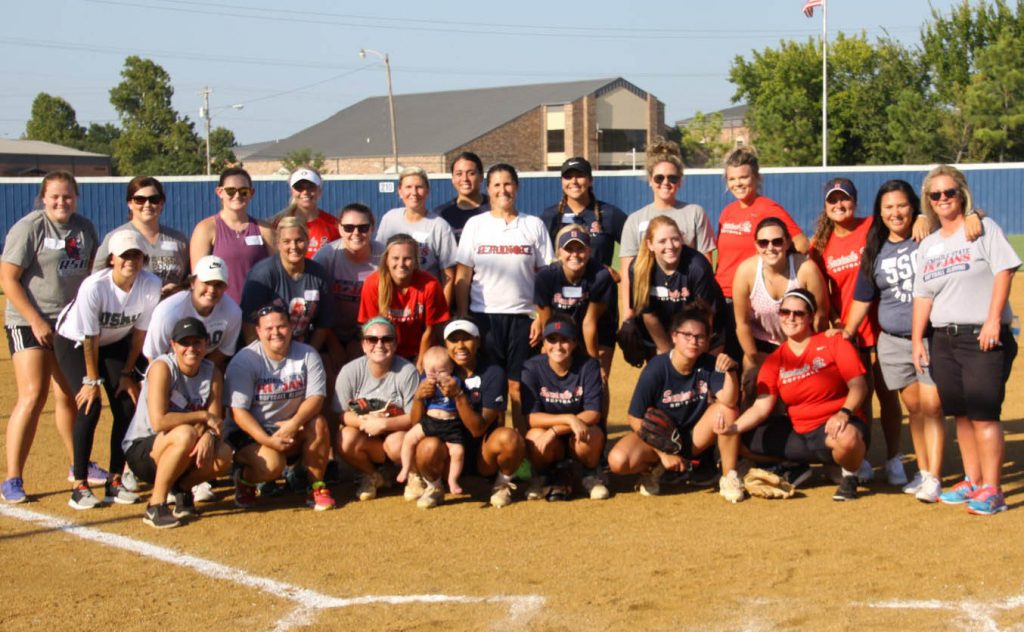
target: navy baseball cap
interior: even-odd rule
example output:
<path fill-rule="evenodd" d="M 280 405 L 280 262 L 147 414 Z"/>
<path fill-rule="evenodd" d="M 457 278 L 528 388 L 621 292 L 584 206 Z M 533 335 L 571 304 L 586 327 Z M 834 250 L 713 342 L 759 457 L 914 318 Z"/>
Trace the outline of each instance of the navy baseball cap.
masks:
<path fill-rule="evenodd" d="M 846 178 L 833 178 L 827 182 L 824 188 L 824 197 L 826 200 L 833 191 L 841 191 L 851 198 L 855 203 L 857 200 L 857 190 L 852 181 Z"/>
<path fill-rule="evenodd" d="M 549 336 L 557 334 L 571 340 L 576 339 L 578 334 L 575 324 L 569 320 L 564 320 L 559 318 L 550 320 L 546 323 L 543 332 L 543 337 L 546 338 Z"/>
<path fill-rule="evenodd" d="M 203 322 L 194 317 L 187 317 L 177 321 L 172 331 L 171 338 L 174 342 L 180 343 L 187 338 L 196 337 L 206 339 L 210 338 Z"/>
<path fill-rule="evenodd" d="M 558 240 L 558 248 L 563 248 L 571 242 L 576 241 L 589 248 L 591 245 L 590 236 L 587 232 L 576 230 L 572 230 L 562 233 Z"/>

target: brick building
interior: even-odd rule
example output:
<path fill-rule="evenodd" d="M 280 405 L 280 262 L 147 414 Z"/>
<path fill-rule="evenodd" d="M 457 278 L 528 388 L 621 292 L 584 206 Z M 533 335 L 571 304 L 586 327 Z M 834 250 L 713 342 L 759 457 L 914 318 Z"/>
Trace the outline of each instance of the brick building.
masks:
<path fill-rule="evenodd" d="M 112 174 L 110 156 L 84 151 L 52 143 L 34 140 L 0 139 L 0 177 L 17 177 L 40 176 L 55 170 L 65 170 L 76 176 L 108 176 Z"/>
<path fill-rule="evenodd" d="M 622 78 L 596 80 L 403 95 L 395 95 L 398 158 L 401 166 L 417 165 L 432 173 L 446 172 L 452 157 L 467 149 L 478 153 L 486 165 L 507 161 L 523 171 L 556 170 L 568 156 L 584 156 L 599 169 L 633 169 L 634 150 L 642 165 L 644 148 L 652 138 L 665 133 L 663 102 Z M 284 140 L 257 146 L 243 158 L 244 165 L 252 174 L 273 174 L 281 169 L 281 159 L 290 152 L 307 148 L 326 157 L 325 172 L 337 174 L 379 174 L 393 170 L 390 124 L 387 96 L 367 98 Z"/>
<path fill-rule="evenodd" d="M 745 119 L 749 106 L 745 104 L 735 106 L 707 114 L 709 116 L 716 114 L 722 114 L 722 127 L 719 140 L 730 143 L 734 148 L 751 143 L 750 131 L 746 124 Z M 676 126 L 681 129 L 686 127 L 694 120 L 691 118 L 676 121 Z"/>

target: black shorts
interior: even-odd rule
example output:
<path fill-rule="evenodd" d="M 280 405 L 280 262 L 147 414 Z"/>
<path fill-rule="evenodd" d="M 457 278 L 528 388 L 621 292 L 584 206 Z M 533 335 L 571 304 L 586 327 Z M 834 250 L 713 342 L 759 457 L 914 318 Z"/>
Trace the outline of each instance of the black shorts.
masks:
<path fill-rule="evenodd" d="M 773 352 L 778 349 L 779 345 L 774 344 L 770 342 L 758 339 L 755 339 L 755 345 L 758 352 L 769 354 Z"/>
<path fill-rule="evenodd" d="M 1000 420 L 1001 408 L 1005 395 L 1005 386 L 1018 350 L 1018 345 L 1008 325 L 1000 329 L 1001 346 L 986 352 L 980 350 L 977 335 L 972 326 L 954 336 L 945 328 L 936 328 L 931 343 L 931 377 L 937 386 L 943 410 L 946 415 L 966 417 L 975 420 Z"/>
<path fill-rule="evenodd" d="M 151 454 L 155 441 L 158 435 L 154 434 L 147 437 L 135 440 L 125 452 L 125 460 L 131 470 L 138 479 L 150 484 L 154 483 L 157 470 L 157 463 L 152 459 Z"/>
<path fill-rule="evenodd" d="M 790 418 L 782 415 L 773 415 L 755 429 L 744 434 L 742 438 L 745 445 L 755 454 L 775 457 L 799 463 L 814 463 L 835 464 L 831 449 L 826 446 L 825 423 L 809 433 L 799 433 L 794 430 Z M 859 418 L 851 417 L 848 422 L 860 432 L 862 439 L 866 440 L 868 433 L 866 424 Z"/>
<path fill-rule="evenodd" d="M 532 320 L 527 314 L 491 314 L 471 312 L 470 319 L 480 328 L 482 348 L 489 359 L 504 369 L 508 380 L 519 382 L 521 377 L 522 367 L 526 360 L 535 355 L 536 349 L 529 346 L 529 337 Z"/>
<path fill-rule="evenodd" d="M 717 342 L 724 344 L 723 352 L 742 366 L 742 361 L 744 353 L 736 334 L 736 326 L 735 315 L 733 307 L 733 299 L 728 297 L 724 299 L 725 306 L 724 313 L 715 315 L 715 328 L 724 333 L 724 336 L 712 341 L 709 348 L 714 348 Z"/>
<path fill-rule="evenodd" d="M 5 326 L 7 337 L 9 352 L 12 358 L 16 352 L 30 349 L 43 348 L 35 336 L 30 326 L 12 325 L 14 326 Z M 56 320 L 49 320 L 52 329 L 56 332 Z"/>
<path fill-rule="evenodd" d="M 257 442 L 250 435 L 240 428 L 232 429 L 225 437 L 225 440 L 230 447 L 237 453 L 244 448 Z"/>
<path fill-rule="evenodd" d="M 464 473 L 471 475 L 480 475 L 479 468 L 479 461 L 481 457 L 483 445 L 496 428 L 501 427 L 501 422 L 497 421 L 490 425 L 480 437 L 474 437 L 467 432 L 468 438 L 465 444 L 465 454 Z"/>
<path fill-rule="evenodd" d="M 435 419 L 425 415 L 420 424 L 424 432 L 425 436 L 438 438 L 447 443 L 452 443 L 462 445 L 468 444 L 471 436 L 463 424 L 458 418 L 448 421 Z"/>

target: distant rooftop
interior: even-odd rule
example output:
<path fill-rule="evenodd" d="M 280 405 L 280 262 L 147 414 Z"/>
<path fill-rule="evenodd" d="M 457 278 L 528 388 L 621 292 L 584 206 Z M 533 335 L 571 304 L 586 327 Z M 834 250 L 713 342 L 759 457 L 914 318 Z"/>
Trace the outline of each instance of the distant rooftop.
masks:
<path fill-rule="evenodd" d="M 9 139 L 0 139 L 0 154 L 7 155 L 42 155 L 74 157 L 108 158 L 103 154 L 88 152 L 48 142 L 33 140 Z"/>
<path fill-rule="evenodd" d="M 746 104 L 738 104 L 738 105 L 723 109 L 715 112 L 705 113 L 705 115 L 709 115 L 718 113 L 722 115 L 723 123 L 726 127 L 733 127 L 742 125 L 745 116 L 750 107 Z M 682 127 L 688 125 L 693 119 L 693 117 L 676 121 L 676 127 Z"/>

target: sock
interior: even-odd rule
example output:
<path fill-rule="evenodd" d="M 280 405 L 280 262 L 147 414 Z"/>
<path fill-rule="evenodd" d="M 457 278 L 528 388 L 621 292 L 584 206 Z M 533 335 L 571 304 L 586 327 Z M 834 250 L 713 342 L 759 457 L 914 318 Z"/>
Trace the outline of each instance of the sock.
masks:
<path fill-rule="evenodd" d="M 856 476 L 857 472 L 852 472 L 844 468 L 841 468 L 841 472 L 843 477 L 852 476 Z"/>

